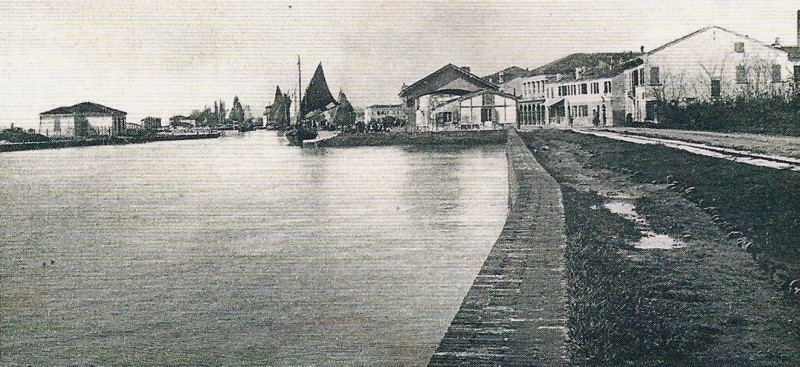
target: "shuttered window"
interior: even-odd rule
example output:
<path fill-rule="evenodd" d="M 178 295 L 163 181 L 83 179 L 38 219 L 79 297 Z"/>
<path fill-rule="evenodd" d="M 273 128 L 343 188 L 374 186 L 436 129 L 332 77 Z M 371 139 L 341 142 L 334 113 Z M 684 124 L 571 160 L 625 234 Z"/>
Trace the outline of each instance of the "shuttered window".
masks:
<path fill-rule="evenodd" d="M 494 108 L 482 108 L 481 111 L 481 121 L 484 122 L 493 121 Z"/>
<path fill-rule="evenodd" d="M 736 83 L 739 84 L 743 84 L 747 82 L 746 68 L 742 65 L 740 65 L 736 67 Z"/>
<path fill-rule="evenodd" d="M 660 85 L 660 72 L 659 67 L 651 67 L 650 70 L 650 85 Z"/>
<path fill-rule="evenodd" d="M 781 65 L 774 64 L 773 66 L 772 64 L 772 82 L 778 83 L 777 82 L 782 82 L 782 70 Z"/>
<path fill-rule="evenodd" d="M 721 83 L 719 79 L 712 79 L 711 82 L 711 96 L 712 98 L 716 98 L 720 97 L 721 93 Z"/>

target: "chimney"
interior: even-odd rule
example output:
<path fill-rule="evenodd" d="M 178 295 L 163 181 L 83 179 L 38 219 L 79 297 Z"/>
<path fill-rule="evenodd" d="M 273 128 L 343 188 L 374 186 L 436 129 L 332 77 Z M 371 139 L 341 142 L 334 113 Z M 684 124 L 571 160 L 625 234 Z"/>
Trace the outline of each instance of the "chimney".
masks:
<path fill-rule="evenodd" d="M 776 36 L 775 41 L 771 46 L 776 48 L 780 48 L 781 47 L 780 38 Z"/>
<path fill-rule="evenodd" d="M 640 53 L 644 53 L 644 46 L 642 46 L 644 45 L 640 46 Z"/>
<path fill-rule="evenodd" d="M 469 66 L 463 66 L 460 68 L 467 72 L 471 72 L 471 70 Z"/>
<path fill-rule="evenodd" d="M 575 79 L 580 79 L 584 70 L 583 69 L 585 68 L 581 67 L 577 67 L 575 70 Z"/>

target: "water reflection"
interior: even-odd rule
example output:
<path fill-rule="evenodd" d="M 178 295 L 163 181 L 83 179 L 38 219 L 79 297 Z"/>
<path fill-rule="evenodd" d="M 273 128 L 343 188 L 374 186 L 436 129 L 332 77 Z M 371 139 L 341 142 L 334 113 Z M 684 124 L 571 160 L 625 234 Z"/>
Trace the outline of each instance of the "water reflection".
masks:
<path fill-rule="evenodd" d="M 31 364 L 280 365 L 421 365 L 427 362 L 503 225 L 507 199 L 506 165 L 503 147 L 444 149 L 361 148 L 328 150 L 286 147 L 286 141 L 266 131 L 221 139 L 12 153 L 1 156 L 0 172 L 5 172 L 0 189 L 0 240 L 2 244 L 2 362 Z"/>

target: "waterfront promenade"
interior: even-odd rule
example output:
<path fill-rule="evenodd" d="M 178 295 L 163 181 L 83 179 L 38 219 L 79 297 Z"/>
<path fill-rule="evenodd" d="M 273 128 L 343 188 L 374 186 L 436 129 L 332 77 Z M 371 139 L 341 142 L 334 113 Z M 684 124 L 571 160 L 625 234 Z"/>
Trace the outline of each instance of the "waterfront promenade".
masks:
<path fill-rule="evenodd" d="M 567 364 L 566 293 L 563 272 L 563 253 L 565 245 L 563 205 L 559 185 L 536 161 L 517 133 L 511 129 L 508 133 L 507 150 L 509 178 L 509 201 L 510 209 L 506 223 L 501 233 L 430 362 L 429 366 L 490 365 L 525 365 L 558 366 Z"/>

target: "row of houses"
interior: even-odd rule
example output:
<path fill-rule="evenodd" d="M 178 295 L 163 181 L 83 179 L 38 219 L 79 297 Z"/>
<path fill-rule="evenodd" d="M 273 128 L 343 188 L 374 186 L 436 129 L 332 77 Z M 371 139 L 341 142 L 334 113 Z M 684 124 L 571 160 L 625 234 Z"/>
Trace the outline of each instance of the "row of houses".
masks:
<path fill-rule="evenodd" d="M 366 108 L 364 120 L 369 121 L 392 117 L 405 121 L 409 128 L 420 131 L 473 130 L 503 129 L 512 126 L 523 129 L 551 126 L 606 126 L 645 121 L 658 121 L 658 104 L 666 101 L 691 102 L 701 100 L 786 93 L 794 87 L 800 77 L 800 46 L 781 46 L 779 42 L 768 44 L 722 27 L 710 26 L 696 31 L 647 52 L 643 48 L 635 52 L 575 53 L 531 70 L 513 67 L 482 77 L 473 74 L 469 68 L 448 64 L 412 84 L 403 86 L 399 94 L 402 103 L 394 105 L 374 105 Z M 119 135 L 132 128 L 160 125 L 160 121 L 143 121 L 142 125 L 126 123 L 126 112 L 89 102 L 61 107 L 40 114 L 39 133 L 50 136 Z M 800 41 L 800 11 L 798 11 L 798 37 Z"/>
<path fill-rule="evenodd" d="M 64 106 L 40 113 L 40 119 L 38 133 L 53 138 L 67 138 L 101 136 L 115 136 L 128 134 L 132 132 L 141 130 L 148 131 L 157 131 L 164 128 L 161 118 L 149 117 L 142 119 L 140 124 L 127 122 L 127 112 L 92 102 L 83 102 L 70 106 Z M 195 127 L 195 120 L 187 116 L 177 115 L 170 118 L 170 126 L 177 129 L 191 129 Z"/>
<path fill-rule="evenodd" d="M 399 93 L 405 115 L 411 126 L 421 131 L 470 130 L 499 129 L 514 125 L 521 129 L 549 126 L 607 126 L 646 121 L 658 121 L 657 107 L 660 102 L 669 101 L 686 102 L 743 96 L 759 96 L 790 91 L 800 76 L 800 46 L 784 47 L 777 42 L 767 44 L 722 27 L 710 26 L 698 30 L 647 52 L 643 48 L 636 52 L 576 53 L 531 70 L 513 67 L 482 78 L 471 73 L 469 68 L 449 64 L 414 83 L 403 87 Z"/>

